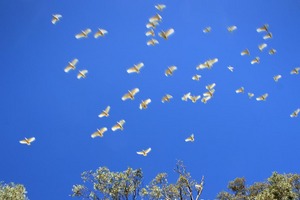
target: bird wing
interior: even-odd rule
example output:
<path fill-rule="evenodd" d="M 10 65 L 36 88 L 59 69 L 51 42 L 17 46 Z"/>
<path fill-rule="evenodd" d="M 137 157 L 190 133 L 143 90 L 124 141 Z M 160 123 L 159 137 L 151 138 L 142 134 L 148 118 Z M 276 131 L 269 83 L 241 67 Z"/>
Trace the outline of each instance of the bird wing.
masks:
<path fill-rule="evenodd" d="M 144 151 L 147 155 L 151 150 L 151 148 L 149 148 Z"/>
<path fill-rule="evenodd" d="M 19 142 L 22 144 L 27 144 L 27 141 L 25 140 L 20 140 Z"/>
<path fill-rule="evenodd" d="M 131 94 L 127 93 L 123 95 L 122 98 L 123 101 L 128 100 L 126 99 L 130 98 L 130 95 Z"/>
<path fill-rule="evenodd" d="M 127 73 L 136 73 L 137 71 L 135 67 L 130 67 L 132 68 L 127 69 Z"/>
<path fill-rule="evenodd" d="M 134 95 L 138 93 L 139 91 L 139 89 L 137 88 L 135 88 L 130 91 L 132 95 Z"/>
<path fill-rule="evenodd" d="M 175 32 L 173 28 L 171 28 L 165 32 L 166 37 L 168 37 L 173 34 L 175 33 L 173 32 Z"/>
<path fill-rule="evenodd" d="M 35 137 L 32 137 L 28 139 L 29 144 L 30 143 L 34 141 L 35 141 Z"/>

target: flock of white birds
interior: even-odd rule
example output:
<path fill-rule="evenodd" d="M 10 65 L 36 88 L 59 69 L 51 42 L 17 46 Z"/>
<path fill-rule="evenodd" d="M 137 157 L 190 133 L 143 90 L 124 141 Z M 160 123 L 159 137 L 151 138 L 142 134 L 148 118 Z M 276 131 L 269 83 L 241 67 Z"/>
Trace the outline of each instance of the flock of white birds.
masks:
<path fill-rule="evenodd" d="M 149 29 L 145 34 L 153 37 L 145 43 L 149 46 L 154 46 L 160 43 L 154 38 L 156 34 L 154 29 L 161 23 L 162 19 L 161 15 L 157 14 L 149 18 L 149 22 L 145 25 Z M 207 92 L 203 93 L 203 96 L 200 102 L 206 103 L 214 97 L 216 83 L 213 83 L 206 86 Z M 218 58 L 216 58 L 207 60 L 196 67 L 197 70 L 210 69 L 212 68 L 214 64 L 218 62 Z M 264 40 L 272 39 L 273 35 L 269 30 L 269 26 L 266 24 L 261 27 L 257 28 L 257 32 L 262 32 L 266 34 L 263 37 Z M 135 73 L 139 74 L 144 66 L 143 62 L 135 64 L 130 68 L 126 70 L 128 74 Z M 125 101 L 129 99 L 134 100 L 135 95 L 139 92 L 139 88 L 134 88 L 123 95 L 121 99 Z M 191 100 L 194 104 L 202 97 L 199 95 L 192 95 L 190 92 L 183 95 L 181 99 L 185 101 Z M 159 32 L 158 35 L 162 38 L 166 40 L 176 31 L 172 28 Z M 92 30 L 88 28 L 75 35 L 75 39 L 87 38 L 92 31 Z M 64 70 L 67 73 L 75 69 L 78 62 L 76 58 L 68 63 Z M 104 127 L 91 134 L 91 138 L 103 137 L 105 132 L 108 130 L 107 127 Z M 115 123 L 115 125 L 111 128 L 112 131 L 123 130 L 124 128 L 125 120 L 123 119 Z M 109 33 L 106 29 L 98 28 L 94 35 L 94 38 L 102 37 Z M 177 69 L 177 66 L 170 66 L 165 71 L 165 76 L 172 76 Z M 146 109 L 151 102 L 150 98 L 141 101 L 138 109 Z M 85 78 L 89 70 L 84 69 L 78 71 L 77 77 L 78 79 Z M 109 116 L 110 106 L 108 106 L 97 116 L 101 118 Z M 52 24 L 56 24 L 63 16 L 59 14 L 53 14 L 51 19 Z M 35 137 L 30 137 L 20 141 L 21 144 L 30 145 L 35 139 Z M 171 94 L 167 94 L 160 99 L 162 103 L 168 102 L 173 98 Z M 265 93 L 260 96 L 256 97 L 256 101 L 266 101 L 269 93 Z M 167 6 L 162 4 L 158 4 L 154 6 L 158 11 L 162 12 Z M 140 155 L 145 156 L 151 151 L 151 147 L 148 149 L 136 152 Z M 297 117 L 300 111 L 300 107 L 290 114 L 290 117 Z M 191 142 L 195 141 L 194 134 L 191 134 L 187 139 L 186 137 L 185 142 Z M 261 52 L 267 47 L 267 43 L 263 43 L 257 46 Z M 295 67 L 289 74 L 299 74 L 300 70 L 300 67 Z M 260 57 L 255 57 L 251 62 L 251 64 L 260 64 Z M 241 52 L 241 56 L 250 56 L 250 51 L 246 49 Z M 237 26 L 229 26 L 227 29 L 229 33 L 237 30 Z M 192 78 L 193 81 L 199 81 L 202 75 L 195 74 Z M 210 26 L 203 29 L 203 33 L 207 34 L 213 30 Z M 273 77 L 274 81 L 277 82 L 283 77 L 279 74 Z M 240 87 L 234 92 L 239 93 L 245 93 L 244 87 Z M 274 55 L 277 51 L 273 48 L 269 50 L 269 55 Z M 256 95 L 249 91 L 248 96 L 250 99 Z M 228 65 L 228 69 L 232 72 L 234 72 L 234 67 Z"/>

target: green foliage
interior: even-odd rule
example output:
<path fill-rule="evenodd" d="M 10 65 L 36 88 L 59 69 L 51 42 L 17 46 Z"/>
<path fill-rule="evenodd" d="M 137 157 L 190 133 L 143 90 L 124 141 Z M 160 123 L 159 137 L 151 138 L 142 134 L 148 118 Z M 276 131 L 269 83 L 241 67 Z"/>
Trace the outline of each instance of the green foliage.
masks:
<path fill-rule="evenodd" d="M 223 191 L 218 194 L 217 199 L 224 200 L 296 200 L 300 199 L 300 174 L 279 174 L 275 171 L 267 180 L 266 182 L 259 183 L 255 183 L 247 188 L 244 182 L 246 182 L 244 178 L 238 178 L 228 183 L 228 189 L 232 192 L 227 192 Z"/>
<path fill-rule="evenodd" d="M 164 199 L 169 200 L 178 199 L 183 200 L 187 199 L 194 200 L 198 200 L 202 192 L 204 181 L 203 177 L 201 183 L 197 184 L 194 180 L 192 180 L 189 172 L 187 172 L 185 167 L 181 161 L 178 161 L 174 170 L 179 176 L 176 183 L 170 184 L 168 181 L 166 173 L 160 173 L 147 185 L 141 189 L 143 174 L 141 169 L 134 170 L 130 168 L 122 172 L 111 172 L 107 167 L 100 167 L 96 172 L 88 171 L 82 173 L 81 177 L 85 184 L 86 185 L 73 185 L 72 192 L 73 192 L 71 196 L 76 197 L 80 197 L 84 199 L 98 200 L 102 199 L 109 200 L 114 200 L 143 199 L 160 200 Z M 88 184 L 92 186 L 93 189 L 89 189 Z"/>
<path fill-rule="evenodd" d="M 26 193 L 27 193 L 25 187 L 23 185 L 19 184 L 9 183 L 10 184 L 5 184 L 1 182 L 0 183 L 0 199 L 3 200 L 27 200 Z"/>

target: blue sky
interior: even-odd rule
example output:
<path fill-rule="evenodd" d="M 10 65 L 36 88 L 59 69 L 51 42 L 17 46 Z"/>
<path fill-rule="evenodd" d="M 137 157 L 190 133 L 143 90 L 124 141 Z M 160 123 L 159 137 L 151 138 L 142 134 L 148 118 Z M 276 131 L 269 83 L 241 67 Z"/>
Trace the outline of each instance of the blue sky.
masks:
<path fill-rule="evenodd" d="M 0 180 L 7 182 L 23 183 L 26 187 L 30 199 L 70 199 L 72 184 L 81 183 L 80 173 L 86 170 L 94 170 L 101 166 L 106 166 L 113 171 L 122 171 L 129 167 L 144 169 L 145 185 L 159 172 L 168 172 L 170 182 L 176 182 L 176 174 L 172 171 L 178 159 L 183 160 L 193 178 L 200 181 L 203 174 L 206 180 L 202 199 L 212 199 L 227 186 L 228 181 L 241 176 L 246 178 L 248 184 L 266 179 L 274 170 L 283 173 L 299 173 L 299 118 L 290 118 L 290 114 L 300 106 L 299 97 L 300 76 L 289 74 L 292 69 L 299 66 L 300 0 L 283 1 L 203 0 L 165 0 L 161 1 L 145 0 L 113 0 L 109 1 L 91 0 L 40 1 L 36 0 L 2 0 L 0 4 L 2 24 L 0 41 L 1 47 L 0 55 L 2 76 L 0 82 L 2 93 L 0 101 L 1 141 L 2 161 L 0 167 Z M 163 19 L 155 32 L 174 27 L 175 33 L 166 41 L 156 35 L 159 44 L 153 47 L 145 45 L 149 38 L 145 36 L 147 19 L 159 12 Z M 181 101 L 181 96 L 188 92 L 201 95 L 206 91 L 205 86 L 216 82 L 215 95 L 207 104 Z M 214 57 L 220 60 L 210 69 L 196 71 L 196 66 Z M 134 101 L 121 101 L 122 94 L 136 87 L 140 89 Z M 267 23 L 273 35 L 273 39 L 263 40 L 264 33 L 257 33 L 255 29 Z M 141 61 L 145 65 L 140 74 L 127 74 L 126 69 Z M 97 129 L 105 126 L 109 129 L 102 138 L 91 139 L 90 135 Z M 62 70 L 75 57 L 79 60 L 76 70 L 66 73 Z M 89 38 L 77 40 L 74 35 L 86 28 L 92 28 Z M 111 132 L 111 127 L 120 119 L 125 119 L 124 131 Z M 98 28 L 104 28 L 109 32 L 104 38 L 93 39 L 93 35 Z M 164 69 L 175 64 L 178 69 L 171 78 L 164 75 Z M 148 98 L 153 99 L 147 110 L 138 110 L 139 102 Z M 21 145 L 18 140 L 33 136 L 37 139 L 31 146 Z M 100 119 L 98 115 L 107 105 L 111 105 L 110 117 Z M 79 80 L 75 77 L 81 68 L 89 71 L 86 79 Z M 147 157 L 138 156 L 135 152 L 149 147 L 153 148 Z M 51 24 L 52 13 L 64 16 L 56 25 Z M 168 93 L 174 97 L 169 103 L 161 104 L 161 97 Z M 265 102 L 257 102 L 255 98 L 267 92 L 269 96 Z M 153 7 L 159 2 L 168 7 L 161 13 Z M 187 143 L 183 140 L 194 132 L 195 142 Z M 267 43 L 268 47 L 261 53 L 257 47 L 260 43 Z M 246 48 L 250 50 L 251 56 L 240 56 L 240 52 Z M 251 65 L 250 61 L 257 56 L 261 58 L 260 64 Z M 203 77 L 198 83 L 190 78 L 196 73 Z M 234 24 L 239 28 L 230 34 L 226 28 Z M 205 35 L 201 30 L 210 25 L 213 31 Z M 246 89 L 244 94 L 236 94 L 235 90 L 242 86 Z M 280 73 L 283 77 L 276 83 L 272 77 Z M 271 56 L 267 52 L 274 47 L 278 52 Z M 247 92 L 254 92 L 255 99 L 248 99 Z M 230 64 L 236 69 L 232 74 L 227 68 Z"/>

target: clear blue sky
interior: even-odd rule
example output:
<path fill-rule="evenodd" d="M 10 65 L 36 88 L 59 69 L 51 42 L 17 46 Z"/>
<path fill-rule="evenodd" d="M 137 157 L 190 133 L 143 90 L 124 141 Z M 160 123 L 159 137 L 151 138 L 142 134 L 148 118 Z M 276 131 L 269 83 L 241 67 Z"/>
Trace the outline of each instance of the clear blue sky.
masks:
<path fill-rule="evenodd" d="M 202 199 L 213 199 L 219 191 L 226 189 L 227 182 L 243 175 L 249 184 L 266 179 L 274 170 L 283 173 L 299 173 L 300 133 L 300 119 L 288 116 L 300 106 L 300 75 L 291 75 L 290 71 L 299 65 L 300 45 L 300 0 L 294 0 L 252 0 L 164 0 L 160 1 L 146 0 L 67 0 L 63 1 L 19 0 L 1 0 L 0 4 L 1 30 L 0 42 L 1 46 L 0 63 L 2 75 L 0 81 L 1 91 L 0 106 L 1 150 L 0 180 L 25 184 L 29 198 L 33 200 L 70 199 L 72 184 L 82 183 L 79 175 L 86 170 L 94 170 L 101 166 L 106 166 L 113 171 L 122 171 L 129 167 L 144 169 L 145 185 L 159 172 L 169 172 L 170 183 L 177 180 L 173 169 L 177 159 L 183 160 L 193 178 L 200 181 L 203 174 L 206 178 Z M 154 47 L 145 45 L 149 38 L 145 36 L 147 19 L 159 12 L 153 6 L 158 3 L 166 4 L 167 8 L 160 13 L 163 19 L 156 32 L 174 27 L 175 33 L 166 41 L 156 36 L 160 44 Z M 206 91 L 205 85 L 216 82 L 214 98 L 206 104 L 181 101 L 181 96 L 188 92 L 201 95 Z M 219 58 L 211 70 L 196 71 L 196 66 L 211 58 Z M 140 90 L 134 101 L 121 101 L 122 94 L 137 86 Z M 269 40 L 263 40 L 264 33 L 257 33 L 255 29 L 267 23 L 274 37 Z M 140 74 L 127 74 L 126 69 L 139 62 L 145 62 Z M 102 138 L 91 139 L 90 135 L 97 129 L 105 126 L 109 129 Z M 65 74 L 64 68 L 74 57 L 79 60 L 76 70 Z M 92 32 L 87 39 L 76 40 L 75 34 L 86 28 L 91 28 Z M 126 120 L 123 131 L 112 132 L 111 127 L 120 119 Z M 109 33 L 103 38 L 94 39 L 93 35 L 98 28 L 105 28 Z M 178 69 L 172 77 L 166 77 L 163 70 L 172 65 L 176 65 Z M 33 136 L 37 139 L 31 146 L 21 145 L 18 140 Z M 147 110 L 138 110 L 139 103 L 147 98 L 153 99 Z M 107 105 L 111 106 L 110 117 L 100 119 L 98 115 Z M 75 77 L 79 69 L 89 69 L 86 79 L 79 80 Z M 152 147 L 148 157 L 137 156 L 136 151 Z M 56 25 L 51 24 L 52 13 L 64 16 Z M 168 93 L 174 97 L 170 103 L 161 103 L 162 96 Z M 258 103 L 254 98 L 269 92 L 267 101 Z M 195 143 L 187 143 L 183 140 L 194 132 Z M 251 65 L 250 61 L 258 55 L 262 61 L 257 65 Z M 256 46 L 265 42 L 269 45 L 262 53 Z M 203 76 L 198 83 L 190 78 L 196 73 Z M 250 56 L 240 56 L 240 52 L 247 47 L 250 51 Z M 239 28 L 230 34 L 226 28 L 234 24 Z M 213 30 L 208 34 L 203 34 L 202 29 L 210 25 Z M 244 94 L 236 94 L 235 90 L 242 86 L 246 89 Z M 275 48 L 278 53 L 270 57 L 268 53 L 270 48 Z M 282 74 L 278 84 L 274 82 L 273 75 Z M 231 64 L 236 70 L 232 73 L 226 68 Z M 253 92 L 256 97 L 248 99 L 247 92 Z"/>

